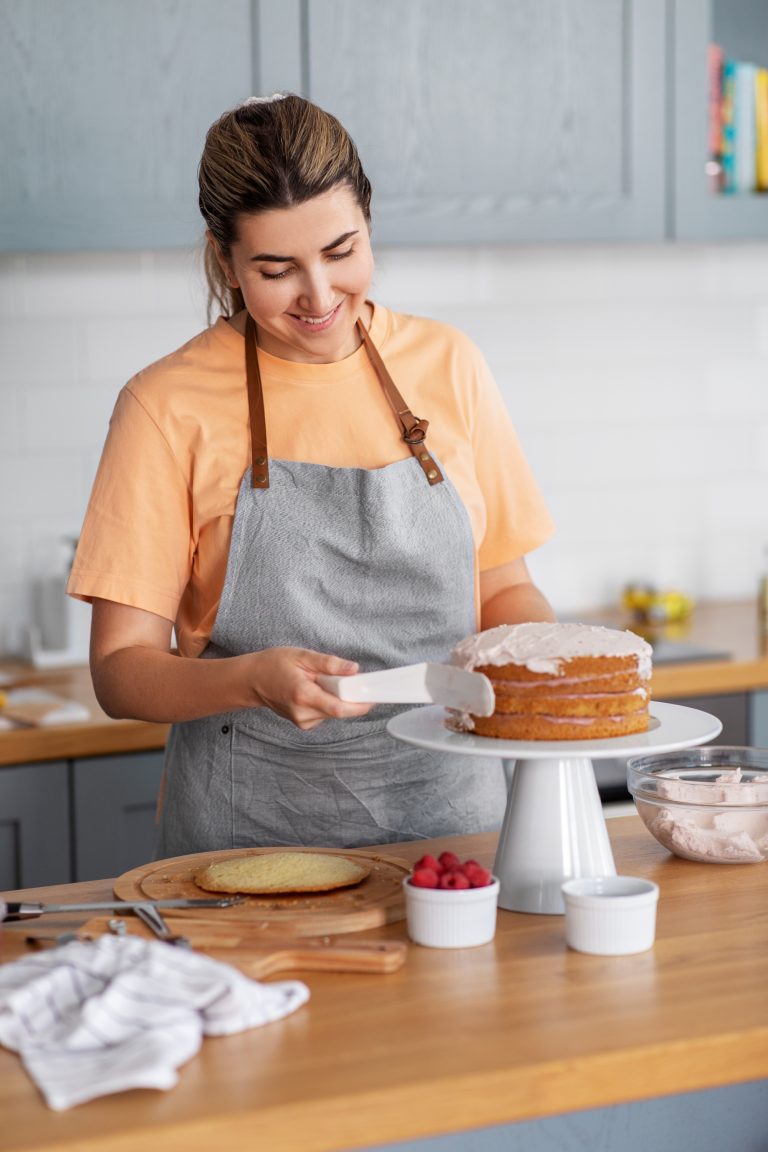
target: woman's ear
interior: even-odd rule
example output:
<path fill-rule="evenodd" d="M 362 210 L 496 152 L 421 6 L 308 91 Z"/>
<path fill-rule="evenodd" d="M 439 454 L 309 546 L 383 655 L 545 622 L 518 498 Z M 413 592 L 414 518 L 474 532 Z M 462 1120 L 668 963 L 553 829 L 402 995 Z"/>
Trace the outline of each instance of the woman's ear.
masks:
<path fill-rule="evenodd" d="M 224 256 L 217 241 L 209 228 L 205 234 L 207 242 L 211 247 L 214 253 L 216 259 L 230 287 L 235 289 L 239 289 L 239 284 L 233 273 L 230 263 Z"/>

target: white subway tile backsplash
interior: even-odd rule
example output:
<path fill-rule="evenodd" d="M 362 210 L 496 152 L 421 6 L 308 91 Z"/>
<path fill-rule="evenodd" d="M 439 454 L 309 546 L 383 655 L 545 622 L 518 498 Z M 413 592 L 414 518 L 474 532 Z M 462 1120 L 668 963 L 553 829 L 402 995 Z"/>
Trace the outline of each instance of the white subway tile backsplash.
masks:
<path fill-rule="evenodd" d="M 80 370 L 77 325 L 66 320 L 26 316 L 0 320 L 0 389 L 37 384 L 68 383 L 77 379 Z"/>
<path fill-rule="evenodd" d="M 203 325 L 192 316 L 176 316 L 159 317 L 151 313 L 144 315 L 134 315 L 118 319 L 111 318 L 100 321 L 89 321 L 84 328 L 84 360 L 83 377 L 86 382 L 110 381 L 112 385 L 116 382 L 121 386 L 139 370 L 182 345 L 200 331 Z"/>
<path fill-rule="evenodd" d="M 532 573 L 563 615 L 616 600 L 631 579 L 681 587 L 698 599 L 753 595 L 768 535 L 768 244 L 686 246 L 668 244 L 386 249 L 379 253 L 371 296 L 390 306 L 455 323 L 477 341 L 491 366 L 558 527 L 555 537 L 529 558 Z M 40 542 L 78 533 L 117 391 L 133 373 L 191 338 L 207 322 L 200 250 L 0 256 L 0 528 L 0 650 L 9 646 L 28 612 L 27 581 Z"/>
<path fill-rule="evenodd" d="M 0 456 L 0 492 L 3 498 L 0 510 L 0 530 L 6 521 L 19 520 L 33 526 L 36 517 L 54 520 L 62 525 L 62 531 L 70 531 L 71 525 L 81 519 L 83 511 L 83 481 L 82 462 L 77 452 L 65 453 L 57 450 L 33 455 Z"/>
<path fill-rule="evenodd" d="M 50 449 L 88 449 L 95 443 L 102 443 L 117 394 L 117 389 L 68 385 L 30 388 L 22 392 L 23 427 L 26 433 L 25 446 L 30 456 L 47 455 Z"/>

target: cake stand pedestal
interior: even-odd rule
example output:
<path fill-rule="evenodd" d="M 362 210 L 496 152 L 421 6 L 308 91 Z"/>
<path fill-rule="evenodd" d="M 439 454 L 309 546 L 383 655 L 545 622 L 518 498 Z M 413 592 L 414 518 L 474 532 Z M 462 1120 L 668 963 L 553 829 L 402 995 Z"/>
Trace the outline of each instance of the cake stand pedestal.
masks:
<path fill-rule="evenodd" d="M 504 741 L 453 731 L 445 726 L 447 714 L 443 707 L 421 707 L 396 716 L 386 725 L 391 735 L 404 742 L 439 752 L 502 759 L 507 769 L 513 768 L 493 872 L 500 880 L 499 907 L 516 911 L 559 915 L 565 911 L 560 887 L 566 879 L 585 876 L 615 875 L 616 871 L 593 767 L 593 760 L 673 751 L 704 744 L 715 738 L 723 727 L 719 720 L 708 713 L 678 705 L 653 702 L 648 732 L 637 735 L 598 740 L 570 741 Z"/>

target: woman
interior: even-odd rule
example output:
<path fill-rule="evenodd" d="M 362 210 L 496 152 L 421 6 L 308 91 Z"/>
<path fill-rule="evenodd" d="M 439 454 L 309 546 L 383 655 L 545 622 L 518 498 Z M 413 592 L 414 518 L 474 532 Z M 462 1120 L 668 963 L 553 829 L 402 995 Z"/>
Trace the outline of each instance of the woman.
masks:
<path fill-rule="evenodd" d="M 550 521 L 484 361 L 469 340 L 445 324 L 395 314 L 371 301 L 370 188 L 351 140 L 337 120 L 296 95 L 246 101 L 210 128 L 199 170 L 200 207 L 207 226 L 206 272 L 224 314 L 207 330 L 130 381 L 118 399 L 86 517 L 68 591 L 93 603 L 91 666 L 97 696 L 108 715 L 174 723 L 167 748 L 159 856 L 256 844 L 352 846 L 487 829 L 499 825 L 505 800 L 501 767 L 463 757 L 442 757 L 395 742 L 384 729 L 393 710 L 340 702 L 317 684 L 318 674 L 338 675 L 446 658 L 453 644 L 473 631 L 503 622 L 553 619 L 552 610 L 529 578 L 523 555 L 550 535 Z"/>

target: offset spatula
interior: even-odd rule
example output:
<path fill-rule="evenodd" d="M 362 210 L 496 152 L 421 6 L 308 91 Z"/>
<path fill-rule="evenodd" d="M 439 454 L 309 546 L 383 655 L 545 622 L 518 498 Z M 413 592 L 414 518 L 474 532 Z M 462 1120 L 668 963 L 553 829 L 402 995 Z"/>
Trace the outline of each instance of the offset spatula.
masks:
<path fill-rule="evenodd" d="M 348 702 L 391 703 L 433 703 L 483 716 L 492 715 L 496 704 L 492 683 L 484 675 L 445 664 L 427 662 L 409 666 L 347 676 L 333 676 L 319 675 L 316 680 L 325 690 Z"/>
<path fill-rule="evenodd" d="M 228 896 L 219 898 L 181 899 L 130 901 L 117 900 L 101 902 L 62 904 L 47 904 L 32 902 L 0 902 L 0 919 L 9 921 L 33 918 L 49 913 L 63 913 L 106 910 L 115 911 L 129 911 L 139 907 L 153 906 L 164 909 L 183 908 L 211 908 L 228 907 L 243 901 L 243 896 Z"/>

